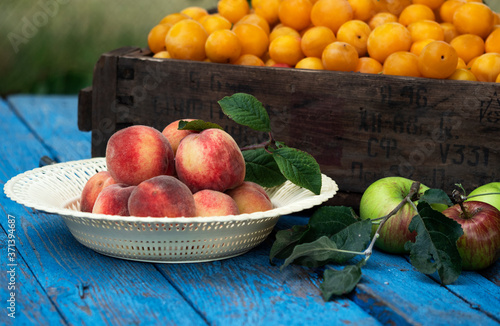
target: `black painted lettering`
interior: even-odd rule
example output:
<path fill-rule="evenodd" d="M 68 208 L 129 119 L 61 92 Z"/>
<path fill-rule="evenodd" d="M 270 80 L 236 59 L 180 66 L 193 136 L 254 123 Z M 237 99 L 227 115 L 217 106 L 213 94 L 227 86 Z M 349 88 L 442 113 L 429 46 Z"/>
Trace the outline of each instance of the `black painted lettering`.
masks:
<path fill-rule="evenodd" d="M 478 146 L 469 145 L 468 147 L 472 149 L 471 150 L 472 156 L 475 158 L 471 161 L 470 159 L 467 160 L 467 164 L 470 166 L 477 166 L 479 163 L 479 159 L 480 155 L 479 150 L 480 152 L 480 147 Z"/>
<path fill-rule="evenodd" d="M 487 148 L 483 148 L 484 156 L 484 166 L 488 166 L 489 162 L 488 163 L 489 155 L 489 149 Z"/>
<path fill-rule="evenodd" d="M 374 137 L 370 137 L 368 141 L 368 149 L 367 153 L 369 157 L 375 157 L 379 154 L 373 152 L 373 150 L 372 143 L 378 144 L 378 139 Z"/>
<path fill-rule="evenodd" d="M 399 114 L 395 114 L 394 116 L 393 125 L 393 131 L 396 133 L 403 133 L 405 129 L 404 124 L 404 119 L 403 115 Z"/>
<path fill-rule="evenodd" d="M 408 118 L 408 122 L 406 128 L 406 133 L 410 135 L 416 135 L 419 133 L 418 118 L 419 117 L 414 116 Z"/>
<path fill-rule="evenodd" d="M 392 93 L 391 86 L 389 85 L 385 86 L 383 86 L 380 88 L 380 92 L 381 100 L 382 104 L 386 104 L 390 106 L 392 104 L 391 93 Z"/>
<path fill-rule="evenodd" d="M 441 142 L 440 146 L 440 150 L 442 163 L 446 163 L 447 162 L 447 158 L 449 153 L 450 145 L 448 144 L 442 144 Z M 444 149 L 443 147 L 444 145 Z"/>
<path fill-rule="evenodd" d="M 456 144 L 452 146 L 456 149 L 455 153 L 458 154 L 458 159 L 452 159 L 452 162 L 457 165 L 459 165 L 463 164 L 464 160 L 464 153 L 465 145 L 460 145 Z"/>
<path fill-rule="evenodd" d="M 390 158 L 391 154 L 391 150 L 396 150 L 397 148 L 397 140 L 389 138 L 385 138 L 385 136 L 380 142 L 380 146 L 386 153 L 386 158 Z"/>
<path fill-rule="evenodd" d="M 409 106 L 413 104 L 413 87 L 409 86 L 404 86 L 401 90 L 401 94 L 400 92 L 401 97 L 409 99 L 408 100 L 408 102 L 406 104 Z"/>
<path fill-rule="evenodd" d="M 382 117 L 381 113 L 373 112 L 369 112 L 365 110 L 361 111 L 360 112 L 360 119 L 359 130 L 369 131 L 379 133 L 381 133 L 382 129 Z"/>
<path fill-rule="evenodd" d="M 427 107 L 427 97 L 424 95 L 422 94 L 427 94 L 427 89 L 424 87 L 419 87 L 416 92 L 416 96 L 415 103 L 418 109 L 419 108 Z"/>
<path fill-rule="evenodd" d="M 487 101 L 481 101 L 481 103 L 479 119 L 481 123 L 485 123 L 486 122 L 490 124 L 496 124 L 500 123 L 500 97 L 499 99 L 497 94 L 495 91 L 494 95 L 496 97 L 496 103 L 494 103 L 494 101 L 493 97 L 491 98 Z M 498 104 L 498 108 L 497 109 L 493 108 L 494 104 Z"/>
<path fill-rule="evenodd" d="M 213 91 L 219 91 L 222 89 L 222 85 L 221 80 L 220 82 L 221 77 L 219 74 L 215 73 L 213 73 L 210 77 L 210 90 Z"/>

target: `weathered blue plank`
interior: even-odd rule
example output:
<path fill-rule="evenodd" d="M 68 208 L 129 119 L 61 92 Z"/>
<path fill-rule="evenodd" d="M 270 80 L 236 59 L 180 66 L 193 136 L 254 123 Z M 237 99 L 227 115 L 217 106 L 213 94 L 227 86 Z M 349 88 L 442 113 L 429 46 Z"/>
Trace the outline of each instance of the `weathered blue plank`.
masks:
<path fill-rule="evenodd" d="M 320 282 L 314 271 L 295 266 L 288 267 L 281 273 L 278 266 L 270 266 L 267 260 L 272 239 L 243 256 L 218 262 L 198 264 L 156 265 L 137 263 L 127 263 L 95 254 L 89 250 L 78 245 L 61 224 L 50 226 L 56 218 L 42 214 L 35 215 L 20 212 L 31 224 L 29 236 L 40 239 L 32 242 L 31 246 L 47 246 L 44 256 L 52 248 L 62 248 L 63 244 L 70 243 L 70 248 L 60 251 L 59 256 L 66 250 L 71 257 L 66 264 L 77 273 L 79 282 L 69 283 L 68 288 L 77 287 L 82 284 L 90 284 L 90 289 L 96 289 L 98 282 L 89 275 L 99 275 L 85 270 L 80 264 L 90 266 L 95 265 L 104 270 L 112 266 L 113 273 L 125 273 L 130 268 L 144 265 L 156 267 L 207 322 L 220 325 L 245 323 L 258 324 L 308 324 L 335 323 L 374 324 L 378 320 L 383 324 L 479 324 L 484 325 L 497 324 L 497 310 L 490 307 L 499 301 L 498 288 L 488 286 L 488 280 L 477 273 L 464 273 L 457 283 L 448 287 L 441 286 L 435 280 L 416 271 L 404 257 L 375 252 L 363 270 L 363 278 L 354 292 L 349 296 L 326 303 L 322 301 L 318 287 Z M 29 155 L 25 164 L 14 160 L 5 169 L 0 160 L 0 177 L 7 170 L 17 170 L 39 161 L 37 155 L 47 155 L 48 150 L 61 161 L 85 158 L 90 155 L 90 147 L 77 150 L 75 144 L 89 142 L 90 134 L 77 131 L 76 112 L 76 98 L 40 97 L 36 98 L 18 96 L 11 98 L 11 103 L 16 106 L 25 123 L 35 130 L 45 146 L 40 149 L 33 148 L 34 155 Z M 132 293 L 126 293 L 124 300 L 132 300 L 134 308 L 138 309 L 138 303 L 133 300 L 142 299 L 147 306 L 149 291 L 157 290 L 164 285 L 159 278 L 155 288 L 145 287 L 140 298 L 131 299 Z M 103 302 L 108 304 L 107 309 L 117 310 L 116 301 L 108 291 L 102 288 L 91 292 L 91 297 L 108 296 Z M 291 225 L 306 223 L 307 219 L 293 216 L 280 219 L 278 227 L 285 228 Z M 64 117 L 56 119 L 59 131 L 51 131 L 50 124 L 35 128 L 39 121 L 51 121 L 50 117 Z M 498 266 L 482 273 L 492 282 L 498 279 Z M 43 275 L 45 260 L 40 260 L 35 275 Z M 55 297 L 67 304 L 80 301 L 72 294 L 70 299 Z M 65 231 L 64 238 L 48 246 L 46 239 L 62 237 Z M 42 111 L 33 112 L 31 108 L 34 102 L 43 107 Z M 65 284 L 53 280 L 42 283 L 44 288 L 54 284 Z M 20 133 L 18 137 L 26 137 L 30 142 L 34 142 L 29 133 Z M 148 278 L 159 276 L 146 268 Z M 473 295 L 468 292 L 468 288 L 478 289 Z M 12 155 L 18 155 L 14 149 L 7 148 Z M 27 261 L 36 260 L 37 255 L 33 254 Z M 130 284 L 132 277 L 120 284 Z M 112 283 L 117 281 L 105 280 L 108 286 Z"/>
<path fill-rule="evenodd" d="M 498 314 L 499 304 L 499 288 L 479 274 L 474 272 L 464 272 L 456 283 L 448 287 L 443 287 L 434 279 L 417 271 L 403 256 L 387 254 L 376 250 L 363 268 L 363 277 L 354 291 L 349 297 L 355 302 L 369 312 L 384 324 L 417 324 L 448 325 L 452 322 L 457 325 L 470 325 L 476 323 L 482 325 L 497 325 L 500 318 Z M 307 219 L 296 217 L 287 217 L 280 221 L 279 227 L 288 228 L 292 225 L 307 223 Z"/>
<path fill-rule="evenodd" d="M 91 133 L 79 131 L 77 125 L 77 96 L 42 96 L 20 95 L 12 95 L 8 100 L 11 105 L 17 112 L 21 119 L 46 148 L 52 158 L 59 162 L 90 158 L 91 154 Z"/>
<path fill-rule="evenodd" d="M 461 298 L 470 305 L 470 307 L 486 314 L 497 321 L 500 325 L 500 288 L 477 272 L 463 271 L 458 280 L 453 284 L 446 286 L 450 291 Z M 500 261 L 498 261 L 491 268 L 498 268 Z"/>
<path fill-rule="evenodd" d="M 80 245 L 71 235 L 59 216 L 38 213 L 14 203 L 3 195 L 0 199 L 0 209 L 20 220 L 17 232 L 19 253 L 24 257 L 30 269 L 50 300 L 67 323 L 89 325 L 110 324 L 165 324 L 171 322 L 183 325 L 204 325 L 205 322 L 153 265 L 114 259 L 102 256 Z M 2 186 L 7 180 L 20 172 L 36 167 L 41 156 L 49 154 L 46 149 L 9 108 L 3 102 L 0 108 L 2 119 L 0 125 L 0 142 L 2 157 L 0 168 L 0 182 Z M 26 300 L 20 313 L 28 318 L 40 308 Z M 41 139 L 58 139 L 59 137 L 46 137 L 46 132 L 50 132 L 50 126 L 38 125 L 37 132 Z M 55 112 L 69 107 L 60 107 L 56 111 L 46 110 L 47 114 L 55 116 Z M 4 229 L 8 228 L 6 219 L 2 219 L 0 223 Z M 58 106 L 53 102 L 48 106 Z M 68 120 L 67 124 L 77 122 Z M 60 139 L 66 138 L 61 134 Z"/>
<path fill-rule="evenodd" d="M 38 283 L 38 281 L 29 269 L 24 259 L 17 250 L 18 242 L 17 236 L 18 232 L 17 227 L 21 225 L 16 221 L 15 217 L 2 214 L 2 218 L 14 221 L 5 232 L 4 228 L 0 228 L 0 262 L 2 266 L 0 300 L 2 307 L 0 317 L 0 324 L 5 325 L 28 325 L 38 323 L 42 325 L 59 325 L 64 323 L 56 308 L 50 301 L 45 292 Z M 31 309 L 31 307 L 37 307 L 37 309 Z M 11 234 L 10 238 L 6 234 Z"/>
<path fill-rule="evenodd" d="M 183 295 L 210 323 L 219 325 L 252 324 L 293 324 L 302 325 L 308 322 L 332 322 L 332 313 L 336 316 L 333 323 L 341 324 L 348 322 L 355 324 L 377 324 L 377 321 L 347 299 L 343 298 L 336 302 L 324 303 L 318 290 L 316 278 L 304 273 L 298 277 L 292 272 L 280 273 L 278 266 L 269 270 L 268 257 L 268 247 L 261 247 L 241 257 L 212 263 L 167 265 L 155 266 L 164 273 L 173 285 L 181 291 Z M 57 98 L 38 98 L 40 105 L 44 107 L 43 113 L 38 112 L 32 115 L 30 109 L 25 106 L 36 102 L 29 97 L 18 96 L 11 100 L 27 124 L 35 125 L 37 121 L 47 121 L 45 115 L 57 116 L 61 110 L 67 121 L 74 119 L 74 123 L 61 123 L 66 130 L 58 136 L 51 135 L 46 127 L 38 127 L 37 132 L 49 149 L 63 162 L 70 157 L 59 149 L 70 147 L 72 142 L 79 142 L 82 133 L 77 131 L 76 115 L 69 114 L 67 109 L 62 111 L 57 105 L 71 105 L 70 102 L 61 101 Z M 72 133 L 71 138 L 65 138 L 64 133 Z M 239 300 L 232 300 L 239 291 Z M 208 278 L 212 280 L 208 283 L 202 281 Z M 289 270 L 302 269 L 299 267 L 293 267 Z"/>
<path fill-rule="evenodd" d="M 315 325 L 375 325 L 380 323 L 347 298 L 343 297 L 330 302 L 324 302 L 318 287 L 319 283 L 317 275 L 299 266 L 292 266 L 281 271 L 278 266 L 270 266 L 269 261 L 269 252 L 270 244 L 268 240 L 265 244 L 241 256 L 222 261 L 208 263 L 185 265 L 164 265 L 158 267 L 179 289 L 190 300 L 195 300 L 195 304 L 210 324 L 225 325 Z"/>
<path fill-rule="evenodd" d="M 356 290 L 356 294 L 363 292 L 366 287 L 379 298 L 379 304 L 370 307 L 373 311 L 388 312 L 380 309 L 381 306 L 390 307 L 399 315 L 407 316 L 407 320 L 413 323 L 440 325 L 449 325 L 452 320 L 454 325 L 470 325 L 476 323 L 482 325 L 498 325 L 497 320 L 491 318 L 482 312 L 475 309 L 461 297 L 456 295 L 445 287 L 438 283 L 430 277 L 419 272 L 408 263 L 404 257 L 384 253 L 376 251 L 363 270 L 363 277 L 360 285 Z M 493 304 L 498 298 L 485 292 L 482 298 L 478 298 L 480 303 L 486 306 Z M 354 300 L 361 305 L 361 301 Z"/>

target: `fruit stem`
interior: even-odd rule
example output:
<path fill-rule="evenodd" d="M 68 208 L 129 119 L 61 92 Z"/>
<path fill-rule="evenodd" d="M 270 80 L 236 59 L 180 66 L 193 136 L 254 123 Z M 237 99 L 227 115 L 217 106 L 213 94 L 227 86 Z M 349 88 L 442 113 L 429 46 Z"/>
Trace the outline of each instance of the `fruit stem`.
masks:
<path fill-rule="evenodd" d="M 453 190 L 452 195 L 453 198 L 459 205 L 463 215 L 462 215 L 464 219 L 468 219 L 470 218 L 468 213 L 466 209 L 463 204 L 465 199 L 469 198 L 468 197 L 463 195 L 457 190 Z"/>
<path fill-rule="evenodd" d="M 420 186 L 420 182 L 413 182 L 410 188 L 409 192 L 397 206 L 388 214 L 378 219 L 382 219 L 378 226 L 373 238 L 368 247 L 364 252 L 365 256 L 366 256 L 365 261 L 370 257 L 373 251 L 374 244 L 379 236 L 381 229 L 391 216 L 395 215 L 407 202 L 413 204 L 412 200 L 413 196 L 417 194 L 419 190 Z"/>
<path fill-rule="evenodd" d="M 266 151 L 270 153 L 268 149 L 267 149 L 270 144 L 274 141 L 274 138 L 271 132 L 269 132 L 269 140 L 263 142 L 258 144 L 251 145 L 245 146 L 240 148 L 241 151 L 258 149 L 259 148 L 265 148 Z"/>
<path fill-rule="evenodd" d="M 351 254 L 356 255 L 361 255 L 365 253 L 363 252 L 353 251 L 349 250 L 337 249 L 332 249 L 332 251 L 343 253 Z"/>
<path fill-rule="evenodd" d="M 257 144 L 245 146 L 240 148 L 241 151 L 250 150 L 261 148 L 264 148 L 270 144 L 270 141 L 267 141 Z"/>

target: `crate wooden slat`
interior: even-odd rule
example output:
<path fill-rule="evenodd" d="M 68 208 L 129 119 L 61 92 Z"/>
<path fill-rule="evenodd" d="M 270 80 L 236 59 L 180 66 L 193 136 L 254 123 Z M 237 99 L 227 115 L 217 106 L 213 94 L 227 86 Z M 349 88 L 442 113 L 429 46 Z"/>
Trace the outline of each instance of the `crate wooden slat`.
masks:
<path fill-rule="evenodd" d="M 421 181 L 428 186 L 450 190 L 458 182 L 470 190 L 481 184 L 500 180 L 500 84 L 322 71 L 215 64 L 205 62 L 153 59 L 147 50 L 136 48 L 123 48 L 102 55 L 95 68 L 92 88 L 81 90 L 79 107 L 79 129 L 92 131 L 92 156 L 104 156 L 107 139 L 116 131 L 132 124 L 146 124 L 161 130 L 171 121 L 183 118 L 197 118 L 219 123 L 243 146 L 264 140 L 267 136 L 236 124 L 223 115 L 217 101 L 236 92 L 244 92 L 256 96 L 268 110 L 276 139 L 312 154 L 321 165 L 322 172 L 336 180 L 341 190 L 337 200 L 357 203 L 359 196 L 370 183 L 382 177 L 397 175 Z"/>

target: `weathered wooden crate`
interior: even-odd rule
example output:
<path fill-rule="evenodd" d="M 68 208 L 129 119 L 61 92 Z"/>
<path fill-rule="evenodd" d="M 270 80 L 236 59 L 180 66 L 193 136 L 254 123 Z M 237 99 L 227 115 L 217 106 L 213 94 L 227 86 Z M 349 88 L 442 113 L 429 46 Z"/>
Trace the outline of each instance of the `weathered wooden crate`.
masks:
<path fill-rule="evenodd" d="M 217 101 L 236 92 L 244 92 L 256 96 L 268 110 L 276 139 L 312 154 L 321 166 L 322 172 L 333 178 L 339 185 L 341 192 L 332 202 L 357 206 L 359 197 L 369 184 L 383 176 L 401 176 L 421 181 L 425 185 L 450 191 L 454 184 L 461 183 L 468 189 L 493 181 L 500 181 L 500 84 L 375 75 L 322 71 L 225 65 L 202 62 L 154 59 L 147 50 L 135 48 L 122 48 L 102 55 L 95 67 L 93 85 L 81 91 L 79 99 L 79 129 L 92 132 L 92 156 L 104 156 L 107 141 L 114 132 L 129 125 L 140 124 L 149 125 L 161 130 L 171 121 L 182 118 L 197 118 L 221 124 L 242 146 L 266 140 L 267 136 L 235 124 L 222 113 Z"/>

